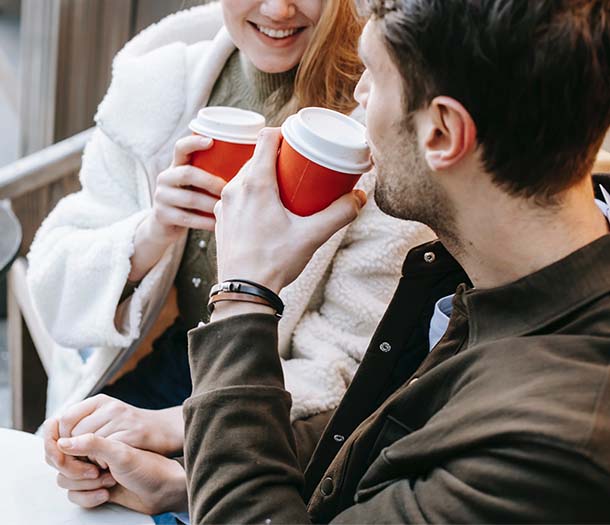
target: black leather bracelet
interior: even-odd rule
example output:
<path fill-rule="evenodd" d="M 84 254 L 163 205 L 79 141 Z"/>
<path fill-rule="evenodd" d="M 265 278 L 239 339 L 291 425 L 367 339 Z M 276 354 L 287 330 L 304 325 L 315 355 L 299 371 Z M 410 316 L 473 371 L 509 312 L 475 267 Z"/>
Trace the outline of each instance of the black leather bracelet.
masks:
<path fill-rule="evenodd" d="M 277 317 L 282 317 L 285 307 L 282 300 L 276 293 L 260 284 L 244 279 L 229 279 L 212 287 L 209 295 L 210 299 L 216 295 L 227 292 L 234 293 L 240 293 L 259 297 L 267 301 L 276 312 Z"/>

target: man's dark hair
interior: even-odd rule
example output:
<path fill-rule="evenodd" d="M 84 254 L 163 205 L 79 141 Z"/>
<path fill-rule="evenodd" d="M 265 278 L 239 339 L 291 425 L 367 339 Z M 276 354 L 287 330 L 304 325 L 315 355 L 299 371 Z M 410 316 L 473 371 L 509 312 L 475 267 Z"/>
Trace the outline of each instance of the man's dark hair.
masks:
<path fill-rule="evenodd" d="M 476 124 L 485 168 L 492 174 L 494 181 L 511 194 L 536 198 L 539 202 L 550 203 L 557 194 L 580 181 L 589 174 L 610 122 L 610 0 L 368 0 L 368 9 L 380 23 L 386 45 L 405 82 L 405 104 L 409 112 L 425 107 L 436 96 L 445 95 L 460 101 L 470 113 Z"/>

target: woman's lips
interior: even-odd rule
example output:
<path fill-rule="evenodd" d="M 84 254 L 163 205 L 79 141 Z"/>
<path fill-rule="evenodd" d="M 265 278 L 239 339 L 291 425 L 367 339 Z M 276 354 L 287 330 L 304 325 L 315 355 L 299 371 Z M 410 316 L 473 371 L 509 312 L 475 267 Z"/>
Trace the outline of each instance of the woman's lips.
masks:
<path fill-rule="evenodd" d="M 256 33 L 259 38 L 267 45 L 270 45 L 274 47 L 288 47 L 296 40 L 306 27 L 274 28 L 259 25 L 253 22 L 249 22 L 250 25 Z"/>

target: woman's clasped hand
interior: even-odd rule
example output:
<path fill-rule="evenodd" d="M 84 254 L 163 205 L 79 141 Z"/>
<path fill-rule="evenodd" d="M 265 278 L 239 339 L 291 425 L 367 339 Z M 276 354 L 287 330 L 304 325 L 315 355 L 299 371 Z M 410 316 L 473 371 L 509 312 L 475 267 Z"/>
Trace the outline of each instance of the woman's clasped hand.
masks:
<path fill-rule="evenodd" d="M 44 445 L 46 462 L 58 471 L 57 484 L 68 491 L 68 498 L 74 503 L 86 508 L 92 508 L 107 502 L 116 503 L 143 513 L 156 514 L 171 510 L 186 510 L 186 476 L 181 464 L 165 456 L 174 454 L 183 447 L 183 427 L 181 410 L 170 409 L 158 411 L 142 410 L 104 395 L 98 395 L 77 404 L 60 417 L 47 420 L 43 428 Z"/>

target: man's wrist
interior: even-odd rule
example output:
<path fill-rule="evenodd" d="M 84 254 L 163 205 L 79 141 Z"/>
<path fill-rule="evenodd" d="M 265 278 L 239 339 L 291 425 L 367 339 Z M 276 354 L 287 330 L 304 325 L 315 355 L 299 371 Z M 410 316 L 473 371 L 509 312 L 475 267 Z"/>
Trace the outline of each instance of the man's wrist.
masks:
<path fill-rule="evenodd" d="M 166 488 L 164 496 L 167 497 L 169 505 L 168 511 L 177 513 L 188 512 L 188 505 L 187 484 L 185 468 L 177 461 L 172 459 L 169 464 L 169 472 L 168 472 Z"/>
<path fill-rule="evenodd" d="M 233 301 L 226 301 L 222 302 L 218 302 L 213 313 L 209 321 L 214 322 L 219 321 L 230 317 L 247 314 L 260 313 L 274 315 L 276 313 L 271 307 L 258 304 Z"/>
<path fill-rule="evenodd" d="M 161 432 L 158 433 L 159 438 L 158 449 L 154 451 L 166 456 L 170 457 L 180 453 L 183 449 L 184 443 L 184 423 L 181 406 L 151 412 L 156 413 L 160 416 L 160 420 L 156 418 L 157 423 L 161 422 Z"/>

